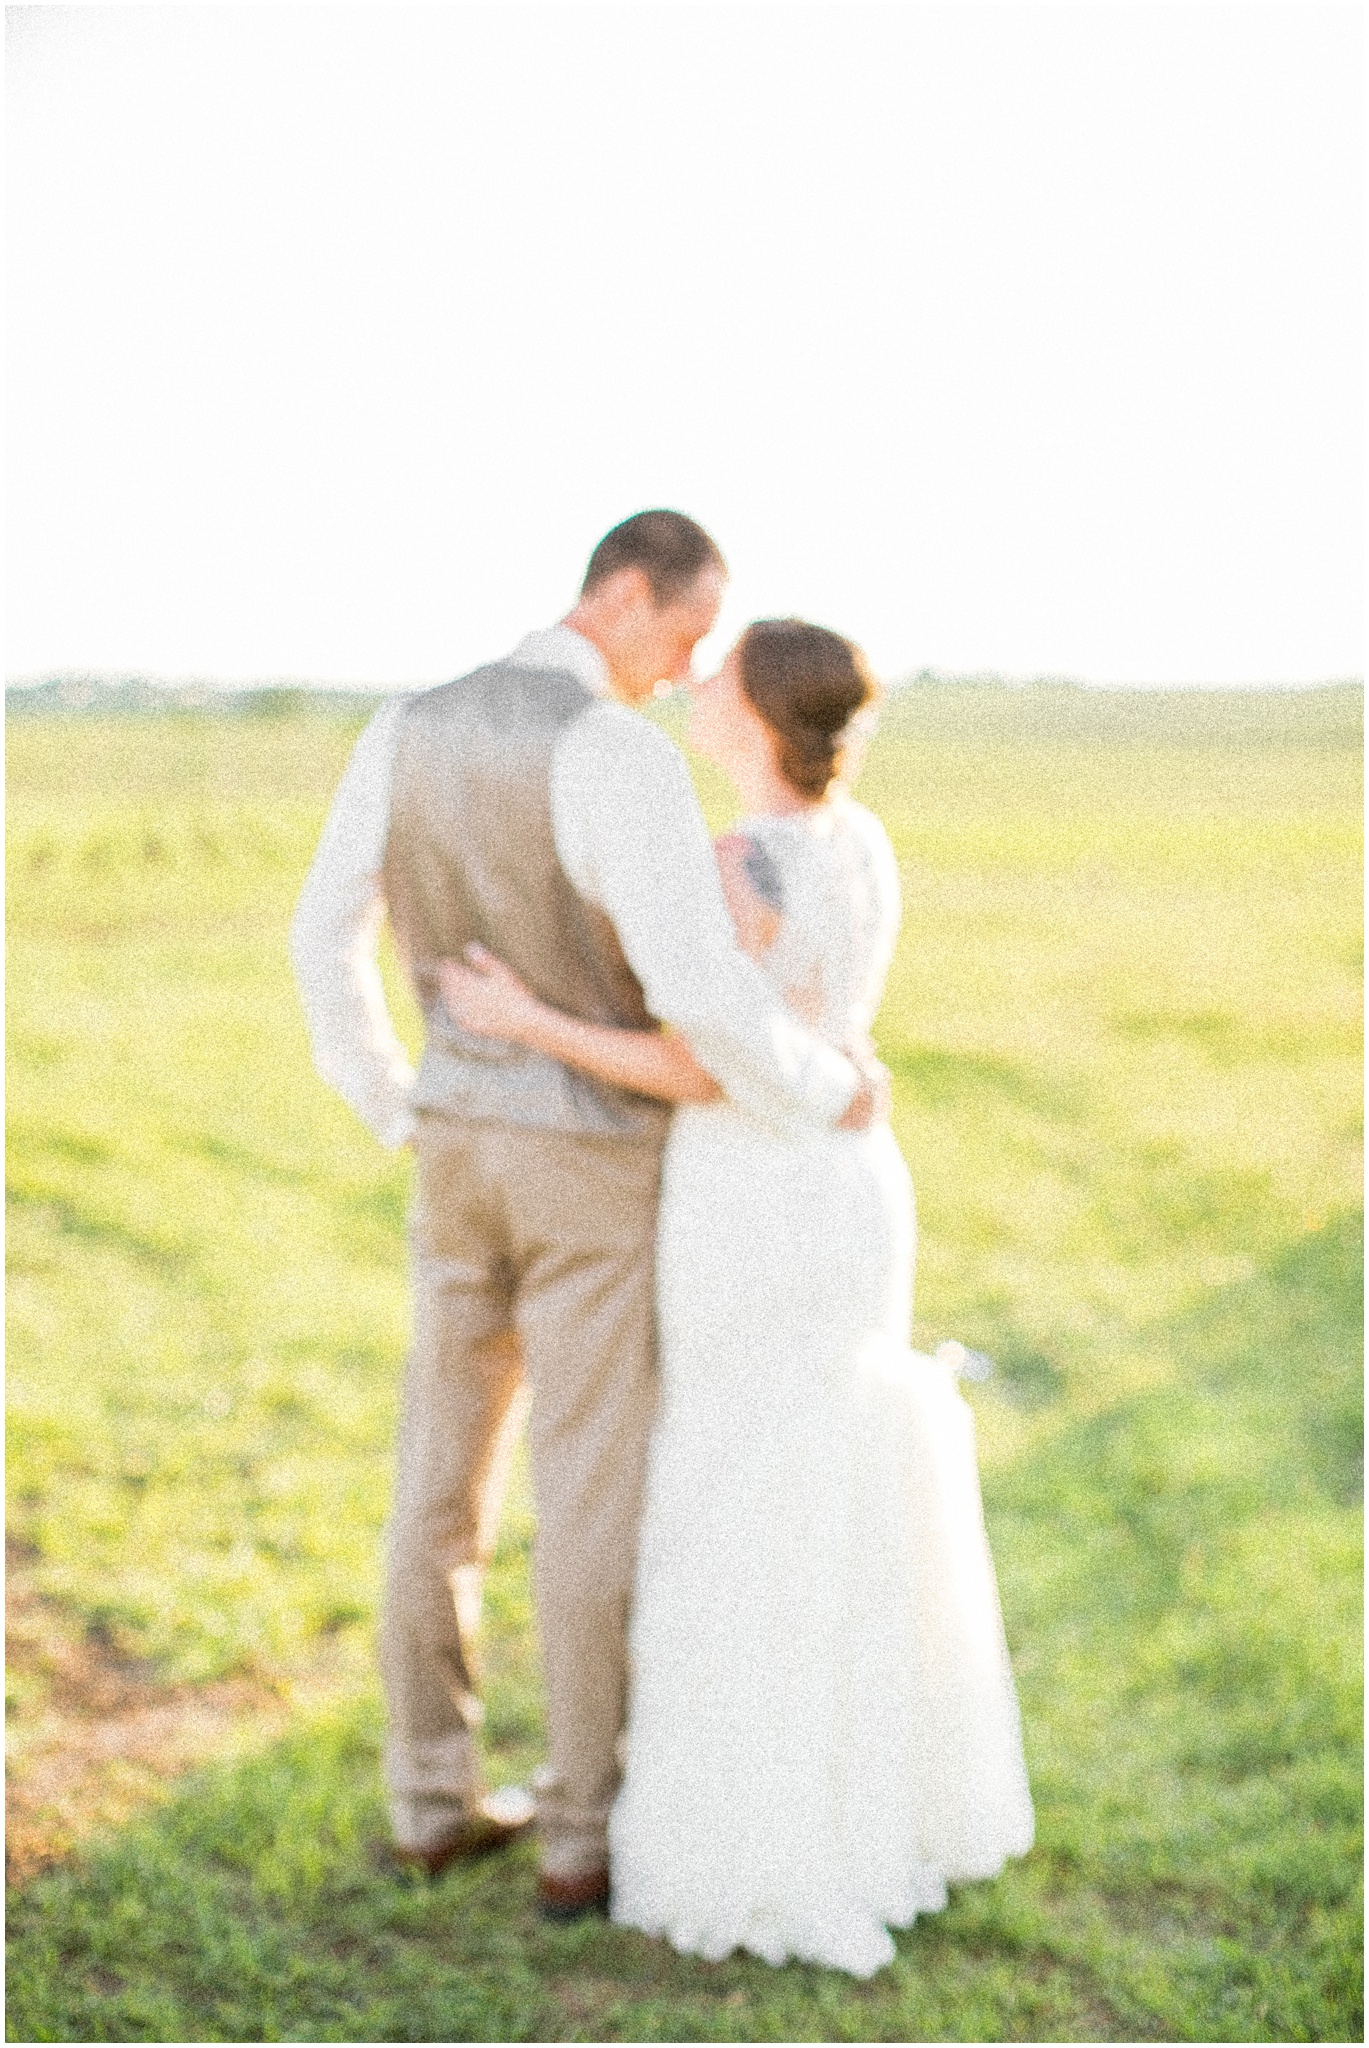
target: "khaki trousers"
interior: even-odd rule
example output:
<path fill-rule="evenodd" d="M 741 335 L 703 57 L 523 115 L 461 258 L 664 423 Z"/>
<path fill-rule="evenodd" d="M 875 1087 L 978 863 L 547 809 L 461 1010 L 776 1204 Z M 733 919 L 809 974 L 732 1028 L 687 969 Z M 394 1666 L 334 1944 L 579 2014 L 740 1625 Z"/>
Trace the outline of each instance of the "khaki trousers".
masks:
<path fill-rule="evenodd" d="M 537 1521 L 534 1586 L 547 1699 L 549 1758 L 537 1784 L 543 1868 L 568 1877 L 607 1865 L 606 1821 L 618 1781 L 617 1745 L 626 1707 L 626 1629 L 647 1445 L 656 1399 L 654 1269 L 661 1144 L 471 1123 L 429 1114 L 419 1119 L 416 1198 L 411 1225 L 415 1334 L 405 1384 L 381 1633 L 381 1662 L 388 1712 L 386 1771 L 396 1841 L 409 1849 L 435 1846 L 482 1791 L 476 1641 L 483 1573 L 493 1551 L 508 1466 L 530 1389 L 530 1456 Z"/>

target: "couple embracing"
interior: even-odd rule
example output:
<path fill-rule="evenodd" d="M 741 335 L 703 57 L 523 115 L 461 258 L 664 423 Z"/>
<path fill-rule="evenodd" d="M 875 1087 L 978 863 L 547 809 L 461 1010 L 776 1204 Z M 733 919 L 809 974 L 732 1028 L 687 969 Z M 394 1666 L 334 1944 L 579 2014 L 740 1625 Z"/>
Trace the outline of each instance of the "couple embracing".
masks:
<path fill-rule="evenodd" d="M 650 510 L 624 521 L 598 544 L 570 616 L 467 677 L 384 705 L 360 736 L 294 916 L 293 954 L 318 1067 L 388 1146 L 414 1146 L 414 1335 L 404 1394 L 380 1646 L 388 1715 L 386 1773 L 397 1853 L 431 1872 L 538 1828 L 542 1911 L 557 1919 L 595 1910 L 710 1959 L 739 1948 L 869 1974 L 893 1956 L 888 1930 L 945 1904 L 947 1883 L 991 1875 L 1033 1839 L 1019 1721 L 980 1508 L 971 1418 L 948 1365 L 908 1349 L 915 1216 L 868 1035 L 899 926 L 898 871 L 884 830 L 844 787 L 876 687 L 857 647 L 795 619 L 752 624 L 711 681 L 692 683 L 691 743 L 732 777 L 749 815 L 712 846 L 681 753 L 637 710 L 661 681 L 682 682 L 719 609 L 727 570 L 711 537 L 680 513 Z M 531 1797 L 482 1785 L 475 1647 L 481 1592 L 526 1391 L 536 1520 L 535 1593 L 547 1698 L 548 1757 Z M 374 960 L 385 912 L 424 1016 L 426 1042 L 416 1077 L 393 1031 Z"/>

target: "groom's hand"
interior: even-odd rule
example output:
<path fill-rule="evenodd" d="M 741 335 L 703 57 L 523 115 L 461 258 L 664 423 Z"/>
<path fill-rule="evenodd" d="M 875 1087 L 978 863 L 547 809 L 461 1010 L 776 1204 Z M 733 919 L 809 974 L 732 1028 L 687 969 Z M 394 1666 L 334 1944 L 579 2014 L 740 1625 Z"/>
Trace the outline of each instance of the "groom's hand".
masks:
<path fill-rule="evenodd" d="M 856 1062 L 860 1075 L 857 1089 L 836 1127 L 842 1131 L 859 1132 L 888 1118 L 892 1105 L 892 1087 L 888 1070 L 872 1055 L 863 1055 Z"/>

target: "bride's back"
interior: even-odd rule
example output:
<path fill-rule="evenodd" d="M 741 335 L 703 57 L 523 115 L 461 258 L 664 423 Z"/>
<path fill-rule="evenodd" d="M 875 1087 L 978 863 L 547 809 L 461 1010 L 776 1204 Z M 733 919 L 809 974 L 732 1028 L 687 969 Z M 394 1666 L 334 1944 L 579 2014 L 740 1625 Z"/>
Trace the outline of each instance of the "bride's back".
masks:
<path fill-rule="evenodd" d="M 901 905 L 897 862 L 884 827 L 870 811 L 841 792 L 815 808 L 788 816 L 750 816 L 736 830 L 750 844 L 746 870 L 752 885 L 779 915 L 778 933 L 759 963 L 788 1006 L 833 1044 L 848 1046 L 865 1040 L 877 1009 L 899 929 Z"/>

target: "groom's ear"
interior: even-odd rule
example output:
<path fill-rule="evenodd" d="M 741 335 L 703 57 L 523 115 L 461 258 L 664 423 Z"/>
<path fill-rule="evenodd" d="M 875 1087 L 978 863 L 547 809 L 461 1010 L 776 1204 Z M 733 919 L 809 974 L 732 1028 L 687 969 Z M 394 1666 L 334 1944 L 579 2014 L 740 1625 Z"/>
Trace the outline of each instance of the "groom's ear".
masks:
<path fill-rule="evenodd" d="M 614 619 L 624 619 L 643 606 L 655 610 L 654 594 L 649 578 L 644 568 L 637 564 L 629 564 L 615 571 L 601 583 L 593 596 Z"/>

